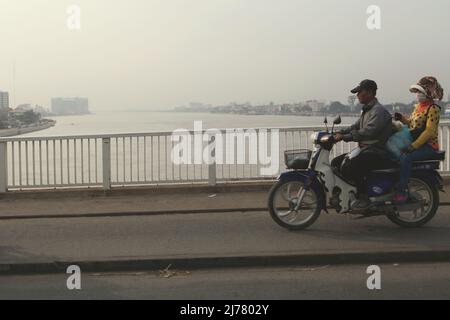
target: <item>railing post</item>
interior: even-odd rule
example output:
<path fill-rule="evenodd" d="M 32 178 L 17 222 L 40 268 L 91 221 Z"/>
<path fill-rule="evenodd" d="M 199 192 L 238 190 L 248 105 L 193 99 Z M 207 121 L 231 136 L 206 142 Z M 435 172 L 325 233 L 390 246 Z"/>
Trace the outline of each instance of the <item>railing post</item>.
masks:
<path fill-rule="evenodd" d="M 5 141 L 1 141 L 0 144 L 0 193 L 6 193 L 7 191 L 8 181 L 7 160 L 7 142 Z"/>
<path fill-rule="evenodd" d="M 208 169 L 208 184 L 211 186 L 215 186 L 216 184 L 216 163 L 215 154 L 216 152 L 215 147 L 217 146 L 214 146 L 214 148 L 211 152 L 211 155 L 213 159 L 212 163 L 209 164 Z M 216 136 L 212 135 L 210 140 L 210 144 L 214 142 L 215 141 L 215 137 Z"/>
<path fill-rule="evenodd" d="M 102 138 L 102 153 L 103 175 L 103 189 L 106 190 L 110 190 L 111 188 L 111 153 L 110 138 Z"/>

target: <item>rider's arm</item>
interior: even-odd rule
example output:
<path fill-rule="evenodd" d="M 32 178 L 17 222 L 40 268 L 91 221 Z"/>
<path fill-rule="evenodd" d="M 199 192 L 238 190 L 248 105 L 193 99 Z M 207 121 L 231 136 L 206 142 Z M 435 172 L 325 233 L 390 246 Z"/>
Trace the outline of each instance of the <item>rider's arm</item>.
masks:
<path fill-rule="evenodd" d="M 351 133 L 352 137 L 352 141 L 359 142 L 359 141 L 376 140 L 381 131 L 385 129 L 387 125 L 391 123 L 391 117 L 384 114 L 384 110 L 380 108 L 377 111 L 370 114 L 370 117 L 364 127 L 358 130 L 353 130 Z"/>
<path fill-rule="evenodd" d="M 437 133 L 439 125 L 440 115 L 440 111 L 438 107 L 436 106 L 431 106 L 429 111 L 428 116 L 426 127 L 426 128 L 418 138 L 413 142 L 411 146 L 415 149 L 417 150 L 418 149 L 429 141 L 431 137 L 432 137 Z"/>
<path fill-rule="evenodd" d="M 356 130 L 360 130 L 360 128 L 361 116 L 354 124 L 349 127 L 343 129 L 339 132 L 342 134 L 342 140 L 346 142 L 350 142 L 354 140 L 353 139 L 352 132 Z"/>
<path fill-rule="evenodd" d="M 344 136 L 349 134 L 353 131 L 355 130 L 359 130 L 360 126 L 360 117 L 354 124 L 349 127 L 343 129 L 338 132 L 344 135 Z"/>

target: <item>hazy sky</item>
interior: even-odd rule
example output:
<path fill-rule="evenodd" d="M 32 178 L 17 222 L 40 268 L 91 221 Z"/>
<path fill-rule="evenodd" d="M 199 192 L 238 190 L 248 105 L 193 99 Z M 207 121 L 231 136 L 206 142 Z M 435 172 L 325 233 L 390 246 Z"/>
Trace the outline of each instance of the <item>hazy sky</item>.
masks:
<path fill-rule="evenodd" d="M 0 0 L 0 90 L 13 91 L 13 64 L 16 64 L 15 103 L 34 103 L 49 106 L 51 96 L 88 96 L 93 110 L 122 109 L 164 109 L 197 101 L 215 104 L 250 101 L 254 103 L 279 102 L 290 102 L 315 98 L 346 101 L 350 89 L 363 78 L 374 78 L 380 85 L 379 99 L 385 102 L 413 100 L 407 88 L 422 76 L 430 74 L 438 77 L 446 91 L 450 90 L 450 0 L 369 0 L 153 0 Z M 381 30 L 371 31 L 366 28 L 367 7 L 373 4 L 381 7 Z M 81 30 L 77 31 L 67 29 L 67 7 L 73 3 L 81 7 Z"/>

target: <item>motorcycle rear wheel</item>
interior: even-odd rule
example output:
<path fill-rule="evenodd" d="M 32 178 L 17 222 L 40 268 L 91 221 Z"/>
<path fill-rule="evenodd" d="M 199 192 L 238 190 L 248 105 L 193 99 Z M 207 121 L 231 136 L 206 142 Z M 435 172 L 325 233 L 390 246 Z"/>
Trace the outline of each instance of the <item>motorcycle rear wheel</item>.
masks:
<path fill-rule="evenodd" d="M 439 193 L 437 189 L 428 182 L 419 178 L 411 178 L 408 185 L 410 196 L 419 201 L 422 202 L 421 208 L 419 208 L 410 212 L 395 212 L 386 216 L 394 223 L 405 228 L 417 228 L 422 226 L 429 222 L 435 215 L 439 206 Z"/>

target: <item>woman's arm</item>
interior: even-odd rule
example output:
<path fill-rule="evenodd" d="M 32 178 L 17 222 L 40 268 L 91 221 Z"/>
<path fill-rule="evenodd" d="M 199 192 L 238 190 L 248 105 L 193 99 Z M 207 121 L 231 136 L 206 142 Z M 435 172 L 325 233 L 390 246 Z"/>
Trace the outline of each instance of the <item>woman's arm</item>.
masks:
<path fill-rule="evenodd" d="M 440 118 L 440 111 L 438 107 L 436 106 L 431 106 L 428 115 L 427 123 L 426 124 L 426 128 L 418 138 L 413 142 L 411 146 L 415 149 L 417 150 L 418 149 L 429 141 L 432 136 L 438 131 L 439 122 Z"/>
<path fill-rule="evenodd" d="M 419 105 L 415 105 L 414 109 L 411 115 L 409 116 L 408 116 L 404 114 L 402 114 L 402 119 L 400 120 L 403 124 L 408 125 L 409 128 L 411 125 L 411 120 L 412 116 L 415 112 L 417 109 Z"/>
<path fill-rule="evenodd" d="M 406 125 L 408 125 L 409 128 L 411 121 L 410 117 L 406 116 L 407 115 L 402 115 L 402 117 L 401 122 Z"/>

